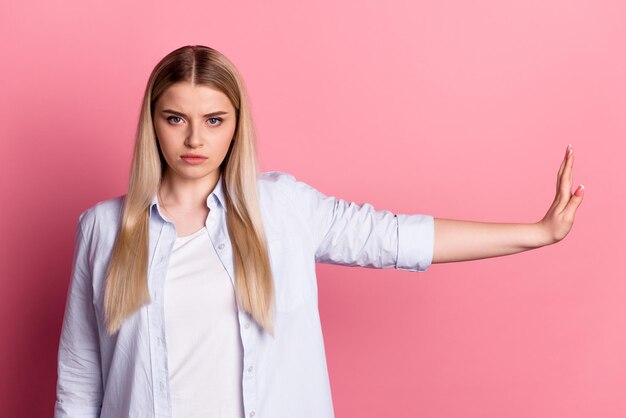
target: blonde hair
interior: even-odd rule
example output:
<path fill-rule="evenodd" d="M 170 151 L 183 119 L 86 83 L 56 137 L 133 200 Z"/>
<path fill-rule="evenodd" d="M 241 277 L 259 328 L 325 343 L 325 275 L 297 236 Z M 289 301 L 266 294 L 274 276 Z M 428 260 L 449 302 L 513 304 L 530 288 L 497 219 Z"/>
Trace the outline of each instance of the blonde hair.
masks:
<path fill-rule="evenodd" d="M 144 95 L 138 123 L 128 189 L 123 201 L 122 217 L 107 273 L 104 306 L 108 331 L 110 335 L 118 330 L 125 318 L 151 300 L 148 290 L 149 212 L 152 199 L 158 189 L 167 164 L 160 150 L 154 128 L 152 115 L 156 101 L 165 90 L 174 83 L 185 81 L 218 89 L 228 97 L 236 110 L 237 122 L 233 141 L 220 167 L 222 175 L 226 206 L 227 229 L 233 245 L 233 261 L 237 302 L 260 326 L 273 335 L 274 296 L 273 281 L 257 193 L 258 168 L 253 121 L 244 83 L 235 66 L 220 52 L 206 46 L 194 45 L 179 48 L 166 55 L 155 67 L 150 75 Z"/>

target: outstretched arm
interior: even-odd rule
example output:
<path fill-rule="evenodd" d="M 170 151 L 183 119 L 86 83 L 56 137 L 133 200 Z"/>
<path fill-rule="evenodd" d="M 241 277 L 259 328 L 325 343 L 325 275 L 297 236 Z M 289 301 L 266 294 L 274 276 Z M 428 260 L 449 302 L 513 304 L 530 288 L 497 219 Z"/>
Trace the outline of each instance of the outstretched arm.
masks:
<path fill-rule="evenodd" d="M 572 195 L 571 191 L 572 185 L 573 151 L 569 145 L 557 176 L 556 196 L 546 215 L 539 222 L 526 224 L 522 223 L 491 223 L 435 218 L 435 231 L 433 263 L 440 263 L 473 260 L 512 254 L 552 244 L 560 241 L 567 235 L 572 227 L 575 213 L 583 198 L 584 186 L 580 185 Z"/>

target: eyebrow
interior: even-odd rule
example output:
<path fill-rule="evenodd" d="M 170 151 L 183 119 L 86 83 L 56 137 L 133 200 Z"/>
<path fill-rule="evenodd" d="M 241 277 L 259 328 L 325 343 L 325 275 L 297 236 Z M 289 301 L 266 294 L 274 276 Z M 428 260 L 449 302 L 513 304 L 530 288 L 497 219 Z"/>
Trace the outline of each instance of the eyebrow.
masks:
<path fill-rule="evenodd" d="M 169 109 L 165 109 L 161 111 L 163 112 L 161 113 L 168 113 L 180 116 L 188 117 L 184 113 Z M 215 116 L 228 114 L 228 112 L 224 111 L 216 111 L 204 115 L 203 117 L 210 117 Z"/>

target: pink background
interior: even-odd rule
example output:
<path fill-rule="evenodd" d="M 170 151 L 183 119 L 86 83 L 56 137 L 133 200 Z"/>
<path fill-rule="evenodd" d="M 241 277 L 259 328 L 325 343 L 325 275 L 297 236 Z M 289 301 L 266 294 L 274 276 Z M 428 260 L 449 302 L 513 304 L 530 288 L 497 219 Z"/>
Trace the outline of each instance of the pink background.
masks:
<path fill-rule="evenodd" d="M 568 142 L 575 151 L 574 187 L 583 182 L 587 194 L 568 238 L 553 246 L 505 257 L 459 263 L 435 264 L 425 273 L 318 265 L 321 311 L 336 417 L 626 417 L 626 219 L 626 177 L 622 170 L 626 128 L 626 3 L 616 0 L 367 1 L 147 2 L 143 4 L 112 1 L 19 2 L 10 0 L 0 4 L 2 170 L 0 178 L 1 207 L 0 390 L 2 416 L 51 417 L 55 398 L 57 348 L 70 271 L 74 230 L 78 214 L 96 202 L 125 192 L 140 99 L 151 68 L 169 51 L 186 44 L 205 44 L 223 51 L 241 70 L 249 88 L 259 137 L 261 169 L 288 171 L 328 194 L 402 213 L 429 213 L 437 217 L 499 222 L 535 222 L 543 216 L 554 198 L 556 174 Z"/>

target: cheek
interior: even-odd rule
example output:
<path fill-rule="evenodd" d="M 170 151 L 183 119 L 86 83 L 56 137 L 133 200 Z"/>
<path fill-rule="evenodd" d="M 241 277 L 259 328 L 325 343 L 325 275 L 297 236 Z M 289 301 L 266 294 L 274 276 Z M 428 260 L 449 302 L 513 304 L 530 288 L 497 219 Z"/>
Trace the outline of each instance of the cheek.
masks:
<path fill-rule="evenodd" d="M 155 133 L 157 141 L 162 151 L 167 154 L 170 149 L 171 149 L 174 142 L 172 137 L 172 133 L 156 124 L 155 129 Z"/>
<path fill-rule="evenodd" d="M 167 141 L 167 137 L 159 137 L 158 141 L 157 141 L 159 145 L 160 151 L 163 156 L 168 162 L 172 161 L 174 157 L 173 156 L 176 152 L 175 148 L 172 145 L 171 141 Z"/>
<path fill-rule="evenodd" d="M 225 129 L 221 132 L 220 133 L 216 139 L 216 145 L 225 152 L 227 151 L 231 143 L 231 141 L 234 135 L 234 130 L 235 129 L 231 128 L 229 129 Z"/>
<path fill-rule="evenodd" d="M 222 154 L 226 154 L 231 145 L 232 141 L 232 134 L 229 136 L 224 137 L 222 141 L 220 143 L 220 147 Z"/>

